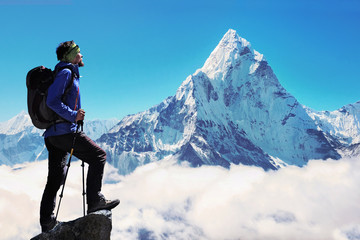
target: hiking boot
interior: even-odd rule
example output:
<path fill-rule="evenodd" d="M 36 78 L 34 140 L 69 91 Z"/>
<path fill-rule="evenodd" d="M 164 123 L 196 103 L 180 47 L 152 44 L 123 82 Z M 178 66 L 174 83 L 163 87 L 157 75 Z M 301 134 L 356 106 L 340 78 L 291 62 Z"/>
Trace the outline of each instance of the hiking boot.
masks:
<path fill-rule="evenodd" d="M 41 223 L 41 229 L 43 233 L 46 232 L 48 232 L 55 228 L 60 222 L 56 220 L 54 219 L 56 218 L 50 218 L 52 219 L 47 222 L 43 223 Z"/>
<path fill-rule="evenodd" d="M 88 208 L 87 212 L 88 214 L 99 210 L 110 210 L 116 207 L 120 202 L 121 201 L 117 199 L 113 200 L 106 200 L 105 198 L 101 198 L 99 201 L 99 202 L 92 204 L 88 204 Z"/>

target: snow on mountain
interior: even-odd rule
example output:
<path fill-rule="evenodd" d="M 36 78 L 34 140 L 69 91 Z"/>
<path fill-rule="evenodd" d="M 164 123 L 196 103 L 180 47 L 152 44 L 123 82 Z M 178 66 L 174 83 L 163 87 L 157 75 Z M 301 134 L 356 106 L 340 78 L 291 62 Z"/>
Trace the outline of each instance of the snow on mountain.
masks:
<path fill-rule="evenodd" d="M 0 122 L 0 134 L 12 135 L 21 132 L 28 130 L 40 133 L 42 131 L 35 128 L 34 129 L 30 118 L 30 116 L 24 111 L 22 111 L 22 112 L 9 120 L 5 122 Z"/>
<path fill-rule="evenodd" d="M 119 122 L 119 120 L 114 118 L 115 119 L 101 120 L 99 119 L 84 121 L 84 125 L 83 129 L 87 136 L 94 140 L 98 139 L 101 135 L 106 133 Z"/>
<path fill-rule="evenodd" d="M 229 30 L 212 53 L 201 70 L 209 77 L 209 81 L 214 88 L 213 92 L 218 95 L 219 101 L 214 101 L 219 107 L 227 110 L 227 118 L 246 133 L 247 138 L 273 157 L 279 158 L 288 164 L 304 165 L 309 159 L 326 158 L 337 158 L 337 155 L 321 132 L 317 131 L 317 127 L 302 105 L 282 87 L 263 55 L 252 49 L 250 43 L 238 36 L 234 30 Z"/>
<path fill-rule="evenodd" d="M 319 130 L 323 131 L 333 142 L 333 145 L 339 149 L 339 153 L 344 156 L 352 156 L 360 154 L 360 101 L 355 103 L 346 105 L 338 110 L 330 112 L 328 111 L 323 111 L 319 112 L 308 108 L 307 111 L 309 115 L 314 120 L 317 125 Z"/>
<path fill-rule="evenodd" d="M 248 41 L 242 38 L 233 30 L 229 30 L 225 35 L 202 67 L 184 81 L 174 96 L 168 98 L 158 105 L 144 112 L 126 117 L 115 127 L 108 134 L 104 134 L 98 141 L 108 152 L 108 159 L 124 174 L 133 171 L 137 166 L 162 159 L 166 156 L 172 156 L 181 161 L 189 161 L 194 167 L 202 164 L 228 166 L 232 163 L 239 164 L 255 165 L 268 169 L 274 169 L 288 164 L 302 166 L 310 159 L 324 159 L 329 158 L 338 159 L 340 155 L 304 107 L 282 87 L 263 55 L 253 49 Z"/>
<path fill-rule="evenodd" d="M 352 156 L 360 154 L 360 134 L 359 118 L 360 102 L 348 105 L 336 111 L 330 112 L 317 112 L 302 105 L 282 87 L 267 61 L 262 54 L 253 49 L 249 42 L 230 29 L 224 36 L 201 68 L 186 78 L 174 95 L 146 111 L 125 117 L 121 120 L 104 120 L 85 121 L 84 131 L 107 151 L 109 162 L 119 169 L 119 173 L 128 174 L 141 165 L 164 159 L 174 159 L 179 162 L 188 161 L 192 166 L 209 165 L 217 165 L 228 167 L 232 164 L 254 165 L 267 169 L 275 169 L 289 165 L 303 166 L 311 159 L 338 159 L 342 156 Z M 6 122 L 0 123 L 0 164 L 12 165 L 28 161 L 47 159 L 47 152 L 43 142 L 42 131 L 33 127 L 27 113 L 23 112 Z"/>
<path fill-rule="evenodd" d="M 47 159 L 48 154 L 44 144 L 44 140 L 42 135 L 44 131 L 38 129 L 33 126 L 29 114 L 23 111 L 21 113 L 9 120 L 4 122 L 0 122 L 0 164 L 10 165 L 11 166 L 20 163 L 29 162 Z M 95 140 L 120 121 L 113 119 L 111 120 L 92 120 L 84 122 L 84 131 L 89 137 Z"/>
<path fill-rule="evenodd" d="M 21 113 L 9 120 L 5 122 L 0 122 L 0 164 L 13 165 L 17 163 L 29 162 L 31 161 L 42 160 L 47 158 L 47 153 L 43 150 L 45 149 L 44 142 L 42 135 L 42 131 L 32 126 L 31 120 L 29 116 L 26 112 L 22 111 Z"/>

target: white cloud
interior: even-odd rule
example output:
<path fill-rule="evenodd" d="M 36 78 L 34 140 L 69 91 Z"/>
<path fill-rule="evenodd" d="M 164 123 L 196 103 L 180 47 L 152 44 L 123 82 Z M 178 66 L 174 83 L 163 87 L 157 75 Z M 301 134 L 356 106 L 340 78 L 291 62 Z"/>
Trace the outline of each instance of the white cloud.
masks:
<path fill-rule="evenodd" d="M 360 189 L 357 185 L 360 181 L 360 162 L 356 159 L 343 159 L 336 161 L 310 161 L 308 165 L 302 168 L 292 166 L 276 171 L 265 172 L 260 168 L 238 165 L 234 165 L 228 170 L 220 167 L 208 166 L 197 168 L 176 165 L 169 161 L 153 163 L 139 168 L 129 176 L 119 176 L 114 168 L 107 166 L 103 193 L 109 198 L 120 198 L 121 203 L 113 212 L 113 222 L 112 239 L 271 239 L 332 239 L 336 240 L 351 239 L 360 239 Z M 0 185 L 0 225 L 1 239 L 28 239 L 39 232 L 38 217 L 39 203 L 46 178 L 47 162 L 27 164 L 24 168 L 15 171 L 5 166 L 0 166 L 0 174 L 2 178 Z M 81 171 L 79 162 L 74 162 L 71 167 L 60 212 L 59 219 L 66 221 L 82 216 Z"/>

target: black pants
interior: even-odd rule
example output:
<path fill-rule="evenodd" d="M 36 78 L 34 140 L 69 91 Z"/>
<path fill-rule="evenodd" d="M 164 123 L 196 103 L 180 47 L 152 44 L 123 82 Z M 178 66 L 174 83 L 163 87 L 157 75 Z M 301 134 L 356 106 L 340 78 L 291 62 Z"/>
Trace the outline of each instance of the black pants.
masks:
<path fill-rule="evenodd" d="M 60 187 L 64 182 L 67 165 L 68 154 L 71 150 L 75 133 L 68 134 L 57 136 L 53 136 L 45 138 L 45 144 L 49 152 L 48 161 L 48 173 L 47 182 L 42 197 L 40 209 L 40 222 L 46 222 L 53 218 L 56 201 L 56 195 Z M 102 197 L 101 190 L 104 167 L 106 160 L 106 153 L 101 148 L 82 132 L 79 132 L 76 137 L 73 155 L 89 164 L 86 184 L 87 204 L 91 204 L 97 202 Z"/>

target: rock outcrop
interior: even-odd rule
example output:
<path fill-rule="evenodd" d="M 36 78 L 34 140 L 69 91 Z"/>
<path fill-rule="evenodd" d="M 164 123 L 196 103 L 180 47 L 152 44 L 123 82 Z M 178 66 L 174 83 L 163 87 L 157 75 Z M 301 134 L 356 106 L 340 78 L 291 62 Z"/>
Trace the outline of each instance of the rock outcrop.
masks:
<path fill-rule="evenodd" d="M 46 233 L 39 234 L 39 235 L 30 240 L 89 240 L 109 240 L 110 238 L 112 226 L 112 216 L 111 211 L 107 210 L 101 210 L 69 222 L 62 222 L 59 224 L 52 230 Z"/>

